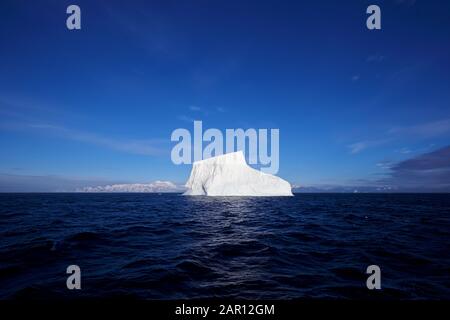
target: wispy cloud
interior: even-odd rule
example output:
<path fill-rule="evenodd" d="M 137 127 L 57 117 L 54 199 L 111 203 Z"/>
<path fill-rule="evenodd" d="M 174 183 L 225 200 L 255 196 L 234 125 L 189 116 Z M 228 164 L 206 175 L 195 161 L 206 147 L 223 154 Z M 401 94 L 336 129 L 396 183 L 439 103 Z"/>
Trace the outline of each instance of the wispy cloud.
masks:
<path fill-rule="evenodd" d="M 389 161 L 381 161 L 377 163 L 376 162 L 376 166 L 382 169 L 390 169 L 394 164 L 393 162 Z"/>
<path fill-rule="evenodd" d="M 57 138 L 83 142 L 118 151 L 128 153 L 154 156 L 164 154 L 168 152 L 170 141 L 161 139 L 128 139 L 108 137 L 100 134 L 88 131 L 73 129 L 57 123 L 57 121 L 42 120 L 39 114 L 54 114 L 57 107 L 42 107 L 29 99 L 18 96 L 6 96 L 2 94 L 0 98 L 0 130 L 15 131 L 23 131 L 33 133 L 39 132 L 50 135 Z"/>
<path fill-rule="evenodd" d="M 369 148 L 381 145 L 386 143 L 390 141 L 390 139 L 381 139 L 377 140 L 371 140 L 361 141 L 348 145 L 347 147 L 349 150 L 350 154 L 357 154 L 368 148 Z"/>
<path fill-rule="evenodd" d="M 184 115 L 179 115 L 177 118 L 182 121 L 191 123 L 195 121 L 195 119 L 191 117 Z"/>
<path fill-rule="evenodd" d="M 66 177 L 54 175 L 42 175 L 10 174 L 0 173 L 0 192 L 71 192 L 89 185 L 102 185 L 114 183 L 120 183 L 120 181 L 112 181 L 99 178 L 79 177 Z"/>
<path fill-rule="evenodd" d="M 384 180 L 384 182 L 404 188 L 430 190 L 435 190 L 450 191 L 450 146 L 449 146 L 408 159 L 397 163 L 390 168 L 390 176 Z"/>
<path fill-rule="evenodd" d="M 442 135 L 450 132 L 450 119 L 443 119 L 445 120 L 440 120 L 409 126 L 398 126 L 391 128 L 388 132 L 388 134 L 395 135 L 405 135 L 416 136 L 424 138 L 428 138 Z"/>
<path fill-rule="evenodd" d="M 360 183 L 366 186 L 388 186 L 390 191 L 415 192 L 450 192 L 450 145 L 430 152 L 424 153 L 398 162 L 384 161 L 377 163 L 377 167 L 387 170 L 381 179 L 367 180 L 361 178 Z"/>
<path fill-rule="evenodd" d="M 358 75 L 353 75 L 351 79 L 353 82 L 358 81 L 360 78 L 360 76 Z"/>
<path fill-rule="evenodd" d="M 128 153 L 153 156 L 163 154 L 165 150 L 161 147 L 165 141 L 162 139 L 149 139 L 143 140 L 139 139 L 116 139 L 105 137 L 92 133 L 72 130 L 64 127 L 57 127 L 53 126 L 45 127 L 44 125 L 43 129 L 47 128 L 60 135 L 60 137 L 64 137 L 72 140 L 84 142 L 101 146 L 114 150 Z"/>
<path fill-rule="evenodd" d="M 90 132 L 75 130 L 63 126 L 43 123 L 27 123 L 15 122 L 13 123 L 0 123 L 0 129 L 30 131 L 38 131 L 44 133 L 49 134 L 53 137 L 82 142 L 95 145 L 122 152 L 135 154 L 152 156 L 161 155 L 167 152 L 165 144 L 170 142 L 162 139 L 148 139 L 144 140 L 132 139 L 123 139 L 106 137 Z"/>
<path fill-rule="evenodd" d="M 396 151 L 399 153 L 404 154 L 410 154 L 412 152 L 409 148 L 405 147 L 402 148 Z"/>
<path fill-rule="evenodd" d="M 362 141 L 360 142 L 354 143 L 350 145 L 348 145 L 349 150 L 350 148 L 350 153 L 352 154 L 356 154 L 362 151 L 367 148 L 368 144 L 366 142 Z"/>
<path fill-rule="evenodd" d="M 366 61 L 370 63 L 371 62 L 381 62 L 385 60 L 385 56 L 380 54 L 375 54 L 371 55 L 367 57 Z"/>
<path fill-rule="evenodd" d="M 369 148 L 376 147 L 392 142 L 407 138 L 419 140 L 423 140 L 445 135 L 450 133 L 450 119 L 445 119 L 443 120 L 433 121 L 425 123 L 408 126 L 396 126 L 389 129 L 385 133 L 380 133 L 380 137 L 375 139 L 358 141 L 347 145 L 350 154 L 357 154 Z M 413 152 L 408 148 L 404 147 L 396 151 L 403 154 L 407 154 Z"/>
<path fill-rule="evenodd" d="M 188 108 L 189 111 L 188 115 L 183 114 L 178 116 L 177 118 L 182 121 L 191 123 L 195 120 L 199 120 L 198 117 L 200 116 L 204 116 L 206 117 L 211 115 L 215 113 L 222 113 L 226 112 L 226 109 L 222 107 L 202 107 L 195 105 L 190 105 Z"/>
<path fill-rule="evenodd" d="M 302 186 L 294 185 L 294 192 L 343 192 L 347 193 L 358 192 L 450 192 L 450 145 L 437 150 L 419 155 L 399 162 L 383 161 L 377 163 L 376 166 L 387 171 L 382 174 L 382 178 L 379 177 L 372 179 L 363 178 L 350 180 L 343 183 L 319 184 L 308 186 Z"/>
<path fill-rule="evenodd" d="M 193 105 L 189 106 L 189 109 L 192 111 L 201 111 L 201 108 L 197 106 Z"/>

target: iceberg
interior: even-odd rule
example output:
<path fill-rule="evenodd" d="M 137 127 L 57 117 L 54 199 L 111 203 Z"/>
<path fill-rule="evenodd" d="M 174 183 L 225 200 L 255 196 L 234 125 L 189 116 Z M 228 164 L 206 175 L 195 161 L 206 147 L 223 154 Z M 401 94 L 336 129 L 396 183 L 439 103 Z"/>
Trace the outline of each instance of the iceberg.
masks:
<path fill-rule="evenodd" d="M 186 184 L 187 190 L 183 195 L 230 196 L 292 196 L 291 185 L 286 181 L 276 176 L 259 171 L 248 166 L 241 150 L 236 152 L 230 153 L 194 162 L 190 176 Z"/>

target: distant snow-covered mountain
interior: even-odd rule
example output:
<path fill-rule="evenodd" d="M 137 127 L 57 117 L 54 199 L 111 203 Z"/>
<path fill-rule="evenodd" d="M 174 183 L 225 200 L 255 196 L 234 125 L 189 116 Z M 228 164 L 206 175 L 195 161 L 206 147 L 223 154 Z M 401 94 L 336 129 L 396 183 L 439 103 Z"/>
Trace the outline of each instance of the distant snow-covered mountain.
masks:
<path fill-rule="evenodd" d="M 116 184 L 100 186 L 90 186 L 77 189 L 77 192 L 125 192 L 148 193 L 152 193 L 175 192 L 181 192 L 185 190 L 185 187 L 176 184 L 170 181 L 160 181 L 158 180 L 153 182 L 144 184 L 140 183 L 128 184 Z"/>

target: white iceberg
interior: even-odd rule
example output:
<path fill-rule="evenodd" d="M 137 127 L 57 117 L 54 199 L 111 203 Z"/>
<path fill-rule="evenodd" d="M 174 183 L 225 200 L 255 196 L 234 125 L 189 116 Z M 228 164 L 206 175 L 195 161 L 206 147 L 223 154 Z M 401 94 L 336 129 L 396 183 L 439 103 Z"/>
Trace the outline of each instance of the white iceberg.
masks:
<path fill-rule="evenodd" d="M 242 151 L 238 151 L 194 162 L 190 176 L 186 184 L 187 190 L 184 195 L 230 196 L 292 196 L 291 185 L 286 181 L 276 176 L 259 171 L 248 166 Z"/>

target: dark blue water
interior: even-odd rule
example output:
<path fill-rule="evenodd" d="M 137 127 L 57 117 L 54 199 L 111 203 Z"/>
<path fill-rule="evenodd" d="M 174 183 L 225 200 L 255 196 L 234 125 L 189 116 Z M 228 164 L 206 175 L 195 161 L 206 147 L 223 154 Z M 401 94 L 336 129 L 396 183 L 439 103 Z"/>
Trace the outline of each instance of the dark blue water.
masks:
<path fill-rule="evenodd" d="M 294 197 L 280 198 L 227 198 L 185 197 L 174 194 L 0 194 L 0 298 L 34 298 L 38 299 L 82 297 L 114 297 L 121 296 L 151 299 L 202 298 L 219 297 L 260 299 L 316 298 L 417 299 L 450 299 L 450 199 L 448 195 L 424 194 L 298 194 Z M 72 264 L 80 265 L 82 275 L 82 291 L 66 290 L 66 267 Z M 366 267 L 372 263 L 381 267 L 382 290 L 376 292 L 366 289 Z"/>

